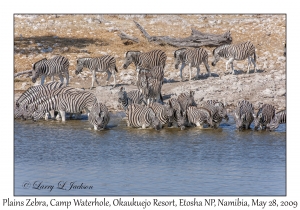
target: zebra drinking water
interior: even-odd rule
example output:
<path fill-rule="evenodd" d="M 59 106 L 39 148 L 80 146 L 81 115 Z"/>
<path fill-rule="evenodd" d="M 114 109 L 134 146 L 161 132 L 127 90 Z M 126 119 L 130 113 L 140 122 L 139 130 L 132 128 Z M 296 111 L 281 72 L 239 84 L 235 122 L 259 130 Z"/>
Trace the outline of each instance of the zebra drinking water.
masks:
<path fill-rule="evenodd" d="M 115 75 L 118 71 L 116 67 L 116 61 L 114 57 L 109 55 L 104 55 L 104 56 L 93 58 L 89 57 L 79 58 L 77 61 L 77 65 L 75 73 L 77 75 L 82 71 L 84 67 L 89 68 L 91 72 L 92 70 L 92 84 L 90 90 L 94 87 L 95 80 L 98 86 L 100 85 L 96 77 L 96 72 L 106 72 L 108 76 L 106 81 L 106 85 L 107 84 L 112 74 L 114 79 L 114 83 L 113 87 L 115 87 L 116 83 Z"/>
<path fill-rule="evenodd" d="M 269 104 L 263 104 L 261 108 L 260 108 L 256 114 L 253 114 L 254 120 L 254 129 L 256 130 L 260 127 L 261 130 L 266 129 L 267 124 L 269 124 L 274 117 L 275 115 L 275 107 Z"/>
<path fill-rule="evenodd" d="M 143 94 L 138 90 L 133 90 L 128 92 L 128 93 L 126 92 L 124 87 L 121 87 L 119 92 L 118 93 L 118 101 L 121 105 L 125 111 L 126 111 L 129 105 L 134 103 L 141 104 L 146 104 L 146 103 L 143 99 Z"/>
<path fill-rule="evenodd" d="M 248 101 L 244 100 L 237 102 L 237 106 L 235 110 L 234 117 L 236 124 L 236 128 L 240 130 L 245 129 L 250 129 L 250 126 L 253 121 L 254 117 L 253 119 L 254 109 L 252 103 Z"/>
<path fill-rule="evenodd" d="M 173 98 L 170 98 L 168 102 L 173 109 L 173 117 L 172 115 L 170 126 L 180 127 L 182 131 L 183 129 L 184 131 L 186 124 L 186 116 L 184 112 L 183 114 L 183 110 L 182 110 L 180 105 L 177 99 Z"/>
<path fill-rule="evenodd" d="M 128 69 L 126 68 L 132 63 L 134 63 L 136 67 L 137 75 L 137 79 L 138 81 L 138 76 L 140 69 L 146 69 L 150 70 L 154 67 L 156 66 L 160 66 L 164 69 L 167 57 L 166 53 L 161 50 L 154 50 L 147 52 L 143 53 L 139 51 L 127 51 L 124 56 L 125 58 L 123 66 L 124 69 Z"/>
<path fill-rule="evenodd" d="M 234 74 L 233 63 L 234 60 L 244 60 L 248 57 L 248 69 L 247 73 L 249 74 L 251 61 L 253 63 L 255 72 L 257 72 L 256 65 L 256 59 L 255 46 L 249 41 L 245 42 L 244 42 L 236 44 L 228 44 L 222 45 L 218 47 L 213 50 L 214 61 L 212 62 L 212 66 L 215 66 L 216 64 L 220 59 L 220 58 L 224 58 L 229 59 L 226 63 L 226 72 L 228 68 L 228 64 L 231 64 L 232 74 Z M 251 57 L 253 54 L 253 58 Z"/>
<path fill-rule="evenodd" d="M 108 109 L 104 104 L 97 102 L 92 107 L 88 116 L 88 120 L 95 130 L 101 130 L 105 129 L 105 128 L 108 123 L 110 119 L 109 113 Z"/>
<path fill-rule="evenodd" d="M 187 109 L 187 117 L 188 121 L 191 125 L 195 125 L 201 127 L 199 128 L 203 128 L 204 125 L 207 124 L 210 126 L 213 126 L 213 119 L 210 110 L 207 109 L 203 107 L 198 108 L 194 106 L 189 106 Z"/>
<path fill-rule="evenodd" d="M 50 76 L 52 77 L 52 81 L 54 81 L 54 75 L 58 75 L 62 83 L 63 83 L 64 79 L 63 78 L 63 74 L 66 78 L 66 83 L 65 85 L 67 86 L 69 82 L 69 72 L 68 67 L 69 69 L 69 63 L 68 59 L 64 57 L 59 55 L 47 60 L 46 58 L 43 59 L 36 62 L 37 63 L 32 64 L 32 82 L 35 83 L 38 77 L 41 77 L 41 85 L 43 85 L 46 76 Z"/>
<path fill-rule="evenodd" d="M 126 111 L 127 121 L 127 126 L 136 127 L 146 128 L 151 126 L 152 127 L 157 130 L 159 130 L 163 127 L 162 126 L 158 118 L 155 113 L 151 108 L 137 104 L 131 104 L 128 108 L 127 113 Z"/>
<path fill-rule="evenodd" d="M 159 103 L 155 102 L 151 102 L 148 107 L 152 108 L 152 109 L 155 113 L 162 125 L 167 125 L 168 127 L 172 120 L 174 110 L 173 109 L 171 103 L 163 105 Z"/>
<path fill-rule="evenodd" d="M 272 131 L 273 131 L 279 127 L 279 124 L 285 124 L 286 122 L 286 110 L 282 110 L 282 111 L 277 112 L 274 117 L 271 121 L 271 122 L 266 125 L 267 130 Z"/>
<path fill-rule="evenodd" d="M 180 73 L 181 81 L 183 81 L 182 75 L 182 71 L 186 65 L 189 65 L 189 80 L 191 80 L 192 76 L 191 77 L 192 71 L 192 67 L 196 67 L 197 69 L 197 74 L 196 79 L 199 79 L 200 68 L 200 64 L 203 62 L 205 66 L 208 73 L 208 76 L 211 76 L 210 69 L 208 63 L 208 55 L 207 51 L 201 48 L 191 49 L 190 49 L 183 48 L 179 49 L 174 52 L 175 64 L 175 69 L 178 69 L 179 64 L 182 63 L 180 70 Z"/>

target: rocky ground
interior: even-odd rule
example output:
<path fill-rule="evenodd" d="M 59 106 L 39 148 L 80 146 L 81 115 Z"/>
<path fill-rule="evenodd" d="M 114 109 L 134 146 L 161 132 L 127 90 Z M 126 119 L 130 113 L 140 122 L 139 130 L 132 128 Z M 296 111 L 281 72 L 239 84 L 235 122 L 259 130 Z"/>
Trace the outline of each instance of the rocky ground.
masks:
<path fill-rule="evenodd" d="M 202 100 L 213 99 L 225 100 L 229 111 L 233 110 L 238 100 L 246 99 L 252 102 L 257 110 L 261 103 L 268 103 L 274 105 L 277 110 L 286 109 L 286 58 L 283 54 L 286 36 L 285 31 L 286 22 L 285 15 L 157 15 L 142 16 L 118 15 L 97 16 L 85 15 L 60 17 L 40 15 L 33 17 L 24 15 L 15 17 L 15 73 L 30 69 L 32 63 L 46 57 L 50 57 L 57 53 L 70 58 L 70 86 L 89 89 L 91 82 L 91 74 L 90 70 L 85 70 L 79 75 L 75 75 L 76 58 L 86 56 L 99 56 L 105 54 L 110 54 L 116 56 L 119 71 L 116 78 L 117 86 L 111 90 L 113 79 L 111 78 L 108 86 L 105 85 L 106 73 L 98 73 L 98 79 L 101 85 L 91 90 L 97 95 L 98 99 L 106 104 L 111 111 L 118 111 L 117 93 L 122 85 L 129 91 L 137 88 L 134 84 L 136 78 L 135 68 L 132 63 L 127 70 L 122 69 L 124 53 L 128 50 L 141 50 L 145 52 L 154 49 L 163 49 L 168 56 L 162 93 L 165 101 L 185 91 L 194 90 L 196 103 Z M 232 33 L 233 43 L 250 40 L 256 47 L 258 72 L 254 73 L 252 65 L 250 74 L 247 74 L 247 60 L 234 62 L 235 76 L 225 71 L 225 60 L 220 60 L 215 67 L 210 66 L 212 77 L 207 77 L 204 65 L 200 66 L 202 75 L 199 80 L 188 81 L 188 66 L 182 71 L 186 81 L 180 82 L 179 71 L 174 68 L 173 61 L 173 53 L 176 48 L 169 46 L 159 46 L 147 42 L 134 25 L 132 20 L 136 20 L 153 35 L 160 35 L 176 37 L 186 37 L 190 35 L 190 28 L 193 27 L 203 32 L 221 34 L 228 30 Z M 14 79 L 15 99 L 33 84 L 30 79 L 25 76 L 21 76 Z M 116 35 L 121 30 L 140 39 L 140 43 L 127 45 Z M 96 35 L 100 39 L 94 38 L 90 43 L 84 44 L 86 40 L 81 40 L 83 44 L 77 44 L 81 39 Z M 213 60 L 212 53 L 213 48 L 203 47 L 208 51 L 210 64 Z M 44 34 L 35 34 L 40 29 L 44 29 Z M 72 42 L 67 47 L 65 43 L 71 40 L 77 40 Z M 75 27 L 70 24 L 74 22 L 81 23 Z M 196 76 L 196 68 L 191 75 Z M 100 29 L 94 29 L 100 25 Z"/>

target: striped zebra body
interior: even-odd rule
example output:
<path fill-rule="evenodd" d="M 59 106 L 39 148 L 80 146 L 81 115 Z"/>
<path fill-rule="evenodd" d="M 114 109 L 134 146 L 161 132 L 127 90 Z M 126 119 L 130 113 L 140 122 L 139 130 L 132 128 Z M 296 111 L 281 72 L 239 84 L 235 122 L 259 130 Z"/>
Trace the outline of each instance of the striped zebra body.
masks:
<path fill-rule="evenodd" d="M 231 64 L 232 74 L 234 74 L 233 63 L 234 60 L 244 60 L 248 57 L 248 69 L 247 73 L 249 74 L 251 62 L 253 63 L 255 72 L 257 72 L 256 65 L 256 59 L 255 46 L 249 41 L 245 42 L 241 43 L 228 45 L 229 44 L 223 45 L 218 47 L 213 50 L 214 61 L 212 62 L 212 66 L 215 66 L 218 61 L 219 61 L 221 57 L 226 59 L 230 59 L 226 62 L 226 72 L 228 68 L 228 64 Z M 253 59 L 252 57 L 253 54 Z"/>
<path fill-rule="evenodd" d="M 183 113 L 186 113 L 187 108 L 190 106 L 197 106 L 195 102 L 194 97 L 195 91 L 192 91 L 188 92 L 182 93 L 178 95 L 177 100 L 180 105 L 181 109 Z"/>
<path fill-rule="evenodd" d="M 129 105 L 127 113 L 126 111 L 127 121 L 127 126 L 135 127 L 139 127 L 143 128 L 152 127 L 157 130 L 159 130 L 163 127 L 162 126 L 158 118 L 155 114 L 155 112 L 151 108 L 137 104 L 131 104 L 132 105 Z"/>
<path fill-rule="evenodd" d="M 171 119 L 171 123 L 170 124 L 174 126 L 179 127 L 182 129 L 180 130 L 184 130 L 186 125 L 186 118 L 177 99 L 173 98 L 172 98 L 168 100 L 169 105 L 173 108 L 173 115 Z"/>
<path fill-rule="evenodd" d="M 127 69 L 130 64 L 133 63 L 135 64 L 137 73 L 137 80 L 138 78 L 138 77 L 140 69 L 147 69 L 151 70 L 156 66 L 160 66 L 164 69 L 167 57 L 166 53 L 161 50 L 154 50 L 147 52 L 143 53 L 139 51 L 127 51 L 124 56 L 125 58 L 123 66 L 124 69 Z"/>
<path fill-rule="evenodd" d="M 210 110 L 212 116 L 213 122 L 212 127 L 217 128 L 218 128 L 223 119 L 225 119 L 227 122 L 229 119 L 229 118 L 227 114 L 227 111 L 224 104 L 220 101 L 216 100 L 207 100 L 206 102 L 202 104 L 202 108 L 203 107 L 209 110 Z"/>
<path fill-rule="evenodd" d="M 110 119 L 108 108 L 103 104 L 98 102 L 92 106 L 90 113 L 88 117 L 88 120 L 92 126 L 93 126 L 95 130 L 104 130 L 107 125 Z"/>
<path fill-rule="evenodd" d="M 213 119 L 210 110 L 207 109 L 202 107 L 198 108 L 194 106 L 189 106 L 187 109 L 187 118 L 189 123 L 193 125 L 195 125 L 201 128 L 203 128 L 204 125 L 207 124 L 210 126 L 214 125 L 213 124 Z"/>
<path fill-rule="evenodd" d="M 272 131 L 278 128 L 279 126 L 279 124 L 285 124 L 286 122 L 286 110 L 282 110 L 282 111 L 277 112 L 274 117 L 268 125 L 267 123 L 267 130 Z"/>
<path fill-rule="evenodd" d="M 252 103 L 248 101 L 244 100 L 237 102 L 237 107 L 236 107 L 234 116 L 236 123 L 236 128 L 240 130 L 245 129 L 250 129 L 250 126 L 254 119 L 253 117 L 254 111 L 254 109 Z"/>
<path fill-rule="evenodd" d="M 37 78 L 41 76 L 41 85 L 43 85 L 46 76 L 50 76 L 52 77 L 52 81 L 54 81 L 54 75 L 58 75 L 62 83 L 63 83 L 64 79 L 63 78 L 63 74 L 66 78 L 66 86 L 68 85 L 69 81 L 69 72 L 68 67 L 69 69 L 69 63 L 68 59 L 64 57 L 59 55 L 47 60 L 46 58 L 40 60 L 32 65 L 32 82 L 35 83 Z"/>
<path fill-rule="evenodd" d="M 128 92 L 128 93 L 126 92 L 124 87 L 121 87 L 119 92 L 118 93 L 118 101 L 125 111 L 126 111 L 129 105 L 134 103 L 139 104 L 145 104 L 142 93 L 138 90 L 133 90 Z"/>
<path fill-rule="evenodd" d="M 73 91 L 72 93 L 66 92 L 63 94 L 54 95 L 47 100 L 38 105 L 38 109 L 34 112 L 33 117 L 34 120 L 37 120 L 42 117 L 45 113 L 50 111 L 51 110 L 57 110 L 60 112 L 63 123 L 64 122 L 66 118 L 66 112 L 73 113 L 79 113 L 83 110 L 84 110 L 89 114 L 90 111 L 92 107 L 97 101 L 96 96 L 92 93 L 85 91 L 79 91 L 75 93 Z"/>
<path fill-rule="evenodd" d="M 189 65 L 189 74 L 190 72 L 189 80 L 191 80 L 192 76 L 191 77 L 192 71 L 192 67 L 196 67 L 197 71 L 197 74 L 196 79 L 199 79 L 200 68 L 200 64 L 203 62 L 205 66 L 208 73 L 208 76 L 211 76 L 209 64 L 208 66 L 208 54 L 206 50 L 201 48 L 191 49 L 182 48 L 180 49 L 179 49 L 174 52 L 175 64 L 175 69 L 178 69 L 179 64 L 182 63 L 181 65 L 180 72 L 181 81 L 183 80 L 182 75 L 182 71 L 186 65 Z"/>
<path fill-rule="evenodd" d="M 116 61 L 114 57 L 109 55 L 104 55 L 104 56 L 93 58 L 87 57 L 83 58 L 79 58 L 77 61 L 77 65 L 75 73 L 77 75 L 82 71 L 84 67 L 89 68 L 92 73 L 92 81 L 91 90 L 94 86 L 94 85 L 95 80 L 98 86 L 100 85 L 96 77 L 96 72 L 106 72 L 108 76 L 106 81 L 106 85 L 107 84 L 112 74 L 114 79 L 114 83 L 113 87 L 115 87 L 116 83 L 115 75 L 118 71 L 116 67 Z"/>
<path fill-rule="evenodd" d="M 163 105 L 159 103 L 155 102 L 154 103 L 150 103 L 149 107 L 152 109 L 158 118 L 162 125 L 169 125 L 170 121 L 171 122 L 173 115 L 173 109 L 170 104 L 167 104 Z"/>
<path fill-rule="evenodd" d="M 263 104 L 261 108 L 258 110 L 257 114 L 253 114 L 254 120 L 254 128 L 256 131 L 259 127 L 261 130 L 266 129 L 267 123 L 268 125 L 275 116 L 275 107 L 269 104 Z"/>

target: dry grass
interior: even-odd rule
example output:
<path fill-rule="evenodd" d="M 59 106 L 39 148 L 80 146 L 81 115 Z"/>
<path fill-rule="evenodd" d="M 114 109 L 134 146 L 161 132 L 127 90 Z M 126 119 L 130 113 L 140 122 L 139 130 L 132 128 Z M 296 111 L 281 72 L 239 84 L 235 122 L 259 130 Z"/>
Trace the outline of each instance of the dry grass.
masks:
<path fill-rule="evenodd" d="M 286 23 L 285 15 L 205 15 L 82 15 L 78 14 L 74 15 L 16 15 L 14 20 L 15 25 L 14 32 L 14 73 L 31 69 L 31 64 L 45 57 L 49 58 L 56 54 L 66 56 L 70 62 L 70 70 L 76 69 L 76 58 L 86 56 L 100 56 L 105 54 L 109 54 L 116 57 L 118 70 L 122 71 L 123 57 L 125 52 L 129 50 L 137 50 L 145 52 L 154 49 L 160 49 L 166 52 L 168 56 L 167 64 L 172 64 L 173 53 L 176 48 L 169 46 L 161 46 L 149 43 L 142 35 L 133 22 L 134 19 L 139 22 L 147 31 L 150 35 L 180 37 L 186 37 L 190 35 L 192 27 L 206 33 L 222 34 L 230 29 L 234 43 L 249 40 L 253 42 L 257 48 L 258 62 L 260 57 L 264 56 L 264 52 L 269 52 L 276 69 L 276 63 L 277 57 L 282 55 L 283 51 L 283 44 L 286 39 L 286 35 L 285 31 Z M 119 31 L 123 31 L 132 36 L 139 38 L 140 42 L 129 45 L 125 45 L 118 35 Z M 215 68 L 212 68 L 212 72 L 217 71 L 224 68 L 224 63 L 219 62 Z M 42 53 L 41 50 L 50 47 L 54 50 L 49 53 Z M 19 81 L 15 80 L 15 85 L 28 80 L 20 78 Z M 170 71 L 178 71 L 172 66 L 165 70 Z M 212 59 L 211 54 L 212 48 L 204 48 L 209 51 L 210 59 Z M 73 83 L 76 78 L 75 74 L 71 72 L 71 74 L 74 78 Z M 135 68 L 132 64 L 130 68 Z"/>

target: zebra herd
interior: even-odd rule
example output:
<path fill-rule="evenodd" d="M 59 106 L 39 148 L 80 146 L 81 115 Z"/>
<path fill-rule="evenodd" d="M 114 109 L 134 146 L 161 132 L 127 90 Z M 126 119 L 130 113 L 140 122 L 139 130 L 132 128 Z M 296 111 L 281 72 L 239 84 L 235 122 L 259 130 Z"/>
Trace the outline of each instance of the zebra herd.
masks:
<path fill-rule="evenodd" d="M 228 121 L 228 117 L 225 103 L 217 100 L 209 100 L 200 104 L 196 104 L 194 98 L 194 91 L 180 94 L 177 98 L 172 98 L 164 103 L 161 91 L 164 80 L 164 70 L 167 58 L 166 53 L 161 50 L 154 50 L 143 53 L 139 51 L 127 51 L 124 56 L 125 57 L 123 68 L 127 69 L 130 64 L 134 63 L 137 74 L 136 89 L 127 93 L 123 86 L 117 94 L 119 105 L 125 110 L 127 121 L 127 126 L 144 128 L 151 127 L 159 130 L 166 126 L 178 127 L 182 130 L 192 126 L 218 128 L 223 119 Z M 61 118 L 62 122 L 66 120 L 66 113 L 79 119 L 83 109 L 88 115 L 88 120 L 95 130 L 101 130 L 105 128 L 110 119 L 108 110 L 104 103 L 99 102 L 93 93 L 81 89 L 68 87 L 69 79 L 69 62 L 67 58 L 59 55 L 51 59 L 42 59 L 32 65 L 32 82 L 35 83 L 37 78 L 41 76 L 41 85 L 31 87 L 18 98 L 15 105 L 15 118 L 30 119 L 37 120 L 43 117 L 47 120 L 49 118 Z M 272 105 L 264 104 L 255 115 L 253 105 L 248 101 L 243 100 L 237 103 L 237 107 L 234 114 L 237 129 L 249 129 L 253 120 L 256 128 L 275 130 L 282 123 L 286 123 L 286 115 L 284 110 L 275 114 L 275 109 Z M 254 45 L 250 41 L 232 45 L 223 45 L 213 50 L 214 61 L 211 66 L 215 66 L 221 57 L 229 59 L 226 63 L 226 68 L 230 63 L 234 75 L 233 60 L 243 60 L 248 58 L 248 73 L 252 62 L 256 73 L 256 57 Z M 96 72 L 106 72 L 108 76 L 106 82 L 107 84 L 112 74 L 114 80 L 113 89 L 116 84 L 116 74 L 118 70 L 116 66 L 116 59 L 110 55 L 94 58 L 88 57 L 78 58 L 75 74 L 78 75 L 85 67 L 92 71 L 92 90 L 95 81 L 99 85 L 96 76 Z M 196 79 L 199 79 L 200 64 L 204 63 L 209 77 L 211 75 L 207 51 L 201 48 L 193 49 L 180 48 L 174 52 L 175 68 L 176 70 L 181 62 L 180 75 L 182 81 L 182 71 L 187 64 L 189 68 L 189 79 L 191 80 L 192 67 L 197 67 Z M 52 76 L 52 82 L 44 85 L 45 76 Z M 61 82 L 54 82 L 54 75 L 58 75 Z M 67 79 L 63 85 L 63 77 Z"/>

